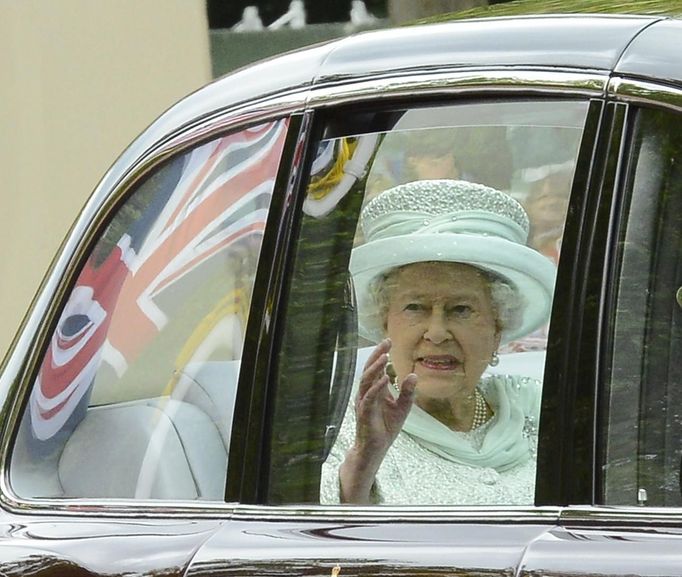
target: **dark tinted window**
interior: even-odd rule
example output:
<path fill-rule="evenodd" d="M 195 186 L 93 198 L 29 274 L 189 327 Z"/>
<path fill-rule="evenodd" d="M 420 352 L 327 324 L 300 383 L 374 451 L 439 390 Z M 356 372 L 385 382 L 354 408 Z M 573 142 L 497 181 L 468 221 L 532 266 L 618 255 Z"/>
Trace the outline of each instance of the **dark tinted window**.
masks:
<path fill-rule="evenodd" d="M 611 504 L 681 505 L 680 486 L 680 459 L 682 452 L 682 280 L 682 117 L 665 111 L 641 110 L 636 114 L 627 180 L 628 203 L 625 214 L 624 231 L 619 243 L 620 265 L 617 291 L 608 397 L 607 424 L 605 431 L 604 503 Z"/>

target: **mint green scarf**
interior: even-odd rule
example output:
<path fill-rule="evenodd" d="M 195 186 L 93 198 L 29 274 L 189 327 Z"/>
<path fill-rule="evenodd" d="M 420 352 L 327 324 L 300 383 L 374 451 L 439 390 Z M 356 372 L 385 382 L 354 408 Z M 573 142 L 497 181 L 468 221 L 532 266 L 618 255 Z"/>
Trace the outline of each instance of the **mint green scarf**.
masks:
<path fill-rule="evenodd" d="M 482 380 L 479 387 L 495 415 L 488 424 L 480 450 L 476 449 L 466 435 L 452 430 L 416 405 L 413 406 L 403 427 L 404 431 L 429 450 L 450 461 L 469 466 L 495 469 L 499 471 L 505 471 L 523 463 L 533 456 L 539 416 L 541 385 L 539 381 L 530 378 L 505 375 L 495 375 Z"/>

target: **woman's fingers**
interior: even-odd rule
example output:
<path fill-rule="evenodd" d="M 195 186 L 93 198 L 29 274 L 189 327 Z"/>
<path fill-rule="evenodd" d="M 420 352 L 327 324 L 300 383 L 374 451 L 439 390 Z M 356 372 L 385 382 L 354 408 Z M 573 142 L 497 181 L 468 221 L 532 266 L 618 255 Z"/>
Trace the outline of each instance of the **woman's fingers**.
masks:
<path fill-rule="evenodd" d="M 413 403 L 415 390 L 417 383 L 417 374 L 411 373 L 402 381 L 399 394 L 397 398 L 389 391 L 390 379 L 386 372 L 391 342 L 388 338 L 377 345 L 370 355 L 365 365 L 360 382 L 356 404 L 356 413 L 359 427 L 374 430 L 372 434 L 385 435 L 400 429 Z"/>
<path fill-rule="evenodd" d="M 373 363 L 380 357 L 383 355 L 387 355 L 391 348 L 391 341 L 388 337 L 379 343 L 370 354 L 365 364 L 365 368 L 366 367 Z"/>
<path fill-rule="evenodd" d="M 407 413 L 412 406 L 418 379 L 416 373 L 409 373 L 402 382 L 400 388 L 400 394 L 396 400 L 396 404 Z"/>
<path fill-rule="evenodd" d="M 400 392 L 397 398 L 392 395 L 388 394 L 387 389 L 390 383 L 389 376 L 385 374 L 373 382 L 367 389 L 364 395 L 357 400 L 364 407 L 371 407 L 378 399 L 390 405 L 394 405 L 407 414 L 412 405 L 418 379 L 416 374 L 411 373 L 401 382 Z"/>
<path fill-rule="evenodd" d="M 387 338 L 378 344 L 370 354 L 367 359 L 365 363 L 365 369 L 372 365 L 376 363 L 376 361 L 384 357 L 387 357 L 389 352 L 391 348 L 391 340 Z"/>
<path fill-rule="evenodd" d="M 360 381 L 358 393 L 360 397 L 364 396 L 369 388 L 374 383 L 385 374 L 385 370 L 388 362 L 388 352 L 391 346 L 390 339 L 386 339 L 377 345 L 366 361 Z"/>
<path fill-rule="evenodd" d="M 360 382 L 358 392 L 359 397 L 361 398 L 365 396 L 369 388 L 379 379 L 385 375 L 385 370 L 388 360 L 387 356 L 384 354 L 378 358 L 371 364 L 365 367 Z"/>
<path fill-rule="evenodd" d="M 387 387 L 389 384 L 389 378 L 385 373 L 372 382 L 372 384 L 367 389 L 365 393 L 361 398 L 361 402 L 368 403 L 372 403 L 380 396 L 385 396 Z"/>

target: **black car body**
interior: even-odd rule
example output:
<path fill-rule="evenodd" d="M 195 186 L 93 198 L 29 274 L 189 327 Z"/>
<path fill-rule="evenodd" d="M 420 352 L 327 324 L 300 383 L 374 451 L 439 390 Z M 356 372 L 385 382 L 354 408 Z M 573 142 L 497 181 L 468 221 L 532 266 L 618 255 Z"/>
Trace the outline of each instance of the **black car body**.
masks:
<path fill-rule="evenodd" d="M 366 33 L 277 58 L 238 71 L 194 93 L 165 113 L 122 154 L 93 193 L 49 272 L 2 369 L 2 464 L 0 572 L 5 575 L 574 575 L 682 575 L 680 328 L 682 274 L 680 234 L 682 127 L 682 22 L 658 17 L 559 16 L 480 20 Z M 347 266 L 359 210 L 357 188 L 392 176 L 389 153 L 380 171 L 377 141 L 338 198 L 325 205 L 330 193 L 313 194 L 312 185 L 330 173 L 318 168 L 324 146 L 352 140 L 351 159 L 367 136 L 425 132 L 452 127 L 468 172 L 496 187 L 529 193 L 532 184 L 554 171 L 570 171 L 551 325 L 539 372 L 544 378 L 535 503 L 488 505 L 340 506 L 319 504 L 319 470 L 356 368 L 352 298 L 346 289 Z M 212 201 L 212 191 L 228 180 L 245 191 L 240 197 Z M 205 378 L 226 384 L 230 372 L 233 388 L 214 396 L 203 388 Z M 494 146 L 506 137 L 519 145 L 504 152 Z M 390 154 L 405 152 L 397 138 Z M 229 251 L 219 265 L 210 259 Z M 170 244 L 165 258 L 154 252 Z"/>

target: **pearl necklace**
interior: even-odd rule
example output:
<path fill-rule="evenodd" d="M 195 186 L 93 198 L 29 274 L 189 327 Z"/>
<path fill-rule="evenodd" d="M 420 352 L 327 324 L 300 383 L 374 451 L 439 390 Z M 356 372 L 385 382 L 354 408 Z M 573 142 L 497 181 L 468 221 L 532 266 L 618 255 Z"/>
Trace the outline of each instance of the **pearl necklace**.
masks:
<path fill-rule="evenodd" d="M 487 422 L 488 418 L 488 411 L 486 402 L 484 397 L 477 386 L 474 392 L 474 400 L 475 404 L 474 409 L 474 413 L 470 430 L 471 431 L 475 430 Z M 390 383 L 393 389 L 399 394 L 400 392 L 400 388 L 395 381 L 391 381 Z"/>
<path fill-rule="evenodd" d="M 475 398 L 474 417 L 473 415 L 472 425 L 470 430 L 474 430 L 485 424 L 488 419 L 488 412 L 486 402 L 482 394 L 477 387 L 474 394 Z"/>

